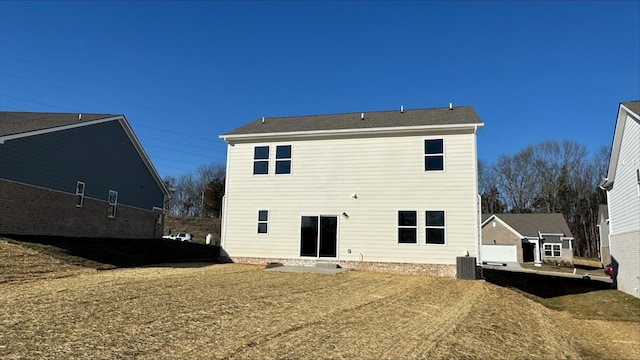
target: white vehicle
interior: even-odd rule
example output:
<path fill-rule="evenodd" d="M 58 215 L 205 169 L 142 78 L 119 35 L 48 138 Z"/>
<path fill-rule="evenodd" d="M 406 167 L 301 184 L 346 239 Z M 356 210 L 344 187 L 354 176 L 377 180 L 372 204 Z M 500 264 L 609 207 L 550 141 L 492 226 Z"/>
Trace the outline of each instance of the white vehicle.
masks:
<path fill-rule="evenodd" d="M 175 233 L 168 235 L 162 237 L 165 239 L 176 240 L 181 241 L 192 242 L 196 239 L 195 238 L 192 234 L 179 232 L 180 233 Z"/>

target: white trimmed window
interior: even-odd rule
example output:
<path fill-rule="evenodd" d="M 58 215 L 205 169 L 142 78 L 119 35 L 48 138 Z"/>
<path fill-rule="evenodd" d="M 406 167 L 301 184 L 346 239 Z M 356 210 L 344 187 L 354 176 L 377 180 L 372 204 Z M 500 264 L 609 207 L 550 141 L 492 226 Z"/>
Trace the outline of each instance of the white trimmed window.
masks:
<path fill-rule="evenodd" d="M 276 165 L 275 174 L 291 174 L 292 145 L 283 145 L 281 146 L 276 146 Z"/>
<path fill-rule="evenodd" d="M 78 181 L 76 187 L 76 199 L 77 199 L 76 203 L 76 207 L 83 207 L 84 196 L 85 184 L 84 182 Z"/>
<path fill-rule="evenodd" d="M 553 243 L 549 244 L 544 244 L 544 252 L 546 257 L 560 257 L 561 255 L 561 244 Z"/>
<path fill-rule="evenodd" d="M 254 149 L 254 154 L 253 175 L 265 175 L 269 173 L 269 146 L 255 146 Z"/>
<path fill-rule="evenodd" d="M 426 229 L 425 227 L 426 244 L 434 244 L 443 245 L 446 243 L 445 238 L 445 211 L 425 211 L 426 218 Z"/>
<path fill-rule="evenodd" d="M 398 243 L 403 244 L 417 244 L 417 211 L 398 211 Z"/>
<path fill-rule="evenodd" d="M 108 199 L 109 204 L 108 217 L 111 218 L 115 218 L 116 216 L 117 204 L 118 192 L 113 190 L 109 190 L 109 194 Z"/>
<path fill-rule="evenodd" d="M 444 144 L 443 139 L 428 139 L 424 141 L 424 157 L 425 171 L 440 171 L 444 170 Z"/>
<path fill-rule="evenodd" d="M 258 213 L 258 225 L 257 230 L 258 234 L 267 234 L 268 232 L 268 222 L 269 214 L 268 210 L 259 210 Z"/>

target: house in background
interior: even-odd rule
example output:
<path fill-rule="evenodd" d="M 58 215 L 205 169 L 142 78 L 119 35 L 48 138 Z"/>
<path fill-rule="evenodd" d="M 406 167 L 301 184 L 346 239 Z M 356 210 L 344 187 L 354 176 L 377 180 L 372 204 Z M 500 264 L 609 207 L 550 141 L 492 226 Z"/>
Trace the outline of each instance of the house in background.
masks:
<path fill-rule="evenodd" d="M 599 257 L 604 267 L 611 263 L 611 260 L 609 244 L 609 223 L 608 206 L 600 204 L 598 210 L 598 221 L 597 225 L 599 238 L 599 242 L 598 246 L 599 252 Z"/>
<path fill-rule="evenodd" d="M 573 237 L 563 215 L 558 213 L 551 214 L 483 214 L 483 219 L 481 227 L 482 237 L 482 258 L 484 262 L 511 263 L 515 262 L 520 263 L 532 262 L 538 266 L 543 262 L 562 263 L 573 263 L 573 254 L 572 245 Z"/>
<path fill-rule="evenodd" d="M 226 194 L 224 200 L 221 245 L 225 256 L 234 261 L 256 263 L 279 262 L 291 265 L 312 265 L 318 262 L 336 263 L 346 268 L 372 268 L 455 276 L 456 257 L 466 254 L 477 257 L 479 253 L 476 132 L 483 124 L 472 107 L 441 108 L 389 111 L 259 119 L 220 136 L 228 143 Z"/>
<path fill-rule="evenodd" d="M 619 104 L 607 176 L 599 186 L 607 192 L 607 200 L 609 216 L 609 243 L 614 284 L 621 291 L 640 298 L 640 101 L 632 101 Z"/>
<path fill-rule="evenodd" d="M 0 112 L 0 235 L 37 235 L 83 237 L 160 238 L 162 234 L 162 217 L 166 188 L 123 115 L 96 114 L 14 112 Z"/>

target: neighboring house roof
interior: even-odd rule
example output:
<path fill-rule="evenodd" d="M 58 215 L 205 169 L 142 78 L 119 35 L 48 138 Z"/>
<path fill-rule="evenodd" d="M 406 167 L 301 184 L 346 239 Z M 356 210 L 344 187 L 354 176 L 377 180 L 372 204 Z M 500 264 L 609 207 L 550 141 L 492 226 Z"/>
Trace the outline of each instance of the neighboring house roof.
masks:
<path fill-rule="evenodd" d="M 618 114 L 616 122 L 610 160 L 608 169 L 607 176 L 599 185 L 602 189 L 609 190 L 614 186 L 615 177 L 623 136 L 625 129 L 627 114 L 633 120 L 640 124 L 640 100 L 634 100 L 636 101 L 624 102 L 619 105 Z"/>
<path fill-rule="evenodd" d="M 283 117 L 261 118 L 219 136 L 225 140 L 235 138 L 267 136 L 289 134 L 289 135 L 315 133 L 321 134 L 332 133 L 367 132 L 415 129 L 423 129 L 433 127 L 454 127 L 462 125 L 466 127 L 480 127 L 484 125 L 474 110 L 468 106 L 458 106 L 460 107 L 367 112 L 322 115 Z"/>
<path fill-rule="evenodd" d="M 134 133 L 124 115 L 102 114 L 55 113 L 25 112 L 0 112 L 0 146 L 6 141 L 14 139 L 27 137 L 50 132 L 63 130 L 76 127 L 87 126 L 98 123 L 110 121 L 119 121 L 141 158 L 154 178 L 156 182 L 166 196 L 170 194 L 163 182 Z"/>
<path fill-rule="evenodd" d="M 15 135 L 34 131 L 43 130 L 64 126 L 80 124 L 86 122 L 116 117 L 121 115 L 105 114 L 89 114 L 67 113 L 48 113 L 26 112 L 0 112 L 0 137 L 11 135 Z"/>
<path fill-rule="evenodd" d="M 573 237 L 573 236 L 563 215 L 559 213 L 543 214 L 532 214 L 527 213 L 523 214 L 482 214 L 482 226 L 491 221 L 494 217 L 498 219 L 515 231 L 522 237 L 538 237 L 539 233 L 546 234 L 562 234 L 566 237 Z"/>

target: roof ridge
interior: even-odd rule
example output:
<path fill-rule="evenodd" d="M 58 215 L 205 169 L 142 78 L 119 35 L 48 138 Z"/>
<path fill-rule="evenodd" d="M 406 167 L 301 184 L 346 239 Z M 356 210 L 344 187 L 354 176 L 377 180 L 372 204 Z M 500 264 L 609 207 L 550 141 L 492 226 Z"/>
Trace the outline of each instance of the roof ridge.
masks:
<path fill-rule="evenodd" d="M 414 111 L 437 110 L 441 109 L 444 110 L 449 110 L 449 106 L 445 107 L 421 108 L 406 109 L 408 108 L 390 110 L 384 110 L 362 111 L 349 112 L 333 113 L 320 114 L 300 115 L 296 115 L 264 117 L 265 120 L 272 119 L 282 119 L 299 118 L 322 117 L 328 116 L 347 115 L 358 115 L 358 116 L 362 113 L 368 114 L 375 113 L 383 113 L 406 112 Z M 454 106 L 453 110 L 454 109 L 459 108 L 470 108 L 470 105 L 462 105 L 458 106 Z M 261 119 L 262 117 L 256 118 Z"/>

